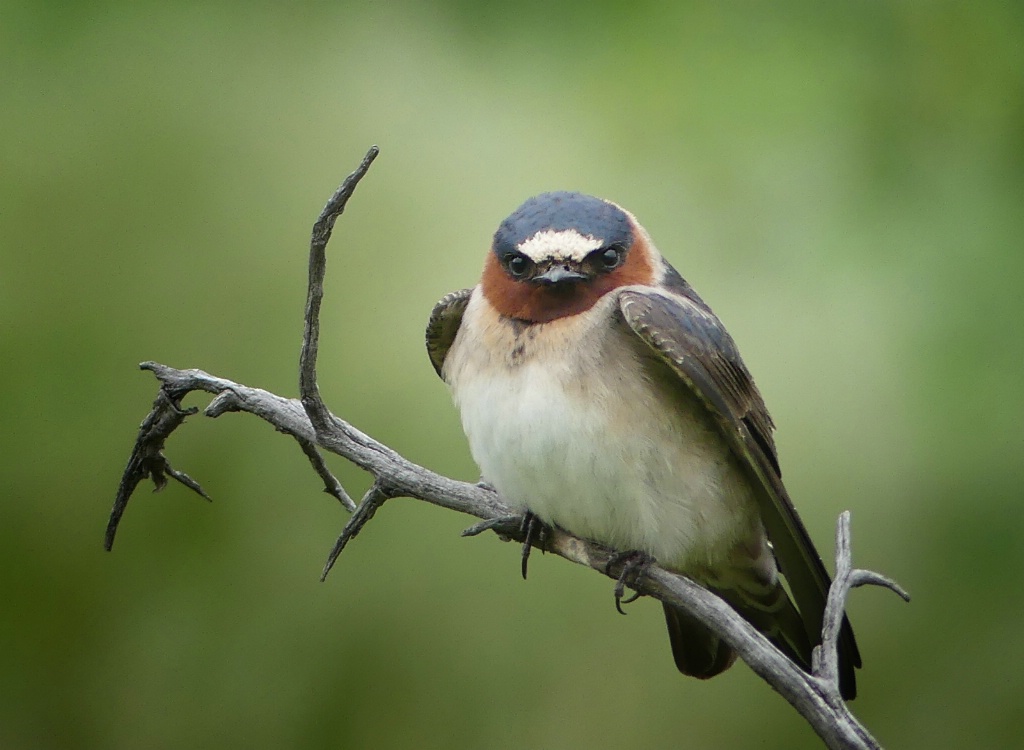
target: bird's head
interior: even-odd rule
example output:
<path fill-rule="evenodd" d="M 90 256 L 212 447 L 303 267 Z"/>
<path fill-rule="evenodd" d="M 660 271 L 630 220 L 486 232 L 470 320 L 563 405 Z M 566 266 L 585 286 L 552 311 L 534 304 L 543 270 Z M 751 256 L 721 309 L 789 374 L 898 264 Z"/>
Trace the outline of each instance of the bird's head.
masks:
<path fill-rule="evenodd" d="M 606 294 L 622 286 L 638 284 L 655 284 L 663 274 L 661 258 L 633 216 L 612 202 L 573 192 L 551 192 L 530 198 L 500 224 L 487 258 L 481 282 L 482 292 L 494 308 L 503 316 L 530 323 L 544 323 L 585 312 Z"/>

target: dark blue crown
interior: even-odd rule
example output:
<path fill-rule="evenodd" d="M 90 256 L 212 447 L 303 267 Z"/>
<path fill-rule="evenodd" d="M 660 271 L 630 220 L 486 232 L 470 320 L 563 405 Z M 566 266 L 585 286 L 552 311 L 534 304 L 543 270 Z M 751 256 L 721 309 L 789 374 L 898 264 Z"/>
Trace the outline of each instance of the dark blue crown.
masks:
<path fill-rule="evenodd" d="M 631 246 L 633 239 L 631 226 L 627 215 L 619 208 L 601 199 L 575 192 L 560 191 L 540 194 L 525 201 L 518 209 L 502 222 L 495 234 L 493 249 L 499 256 L 514 251 L 517 247 L 540 231 L 554 231 L 575 230 L 582 235 L 601 239 L 603 246 L 616 245 L 626 248 Z"/>

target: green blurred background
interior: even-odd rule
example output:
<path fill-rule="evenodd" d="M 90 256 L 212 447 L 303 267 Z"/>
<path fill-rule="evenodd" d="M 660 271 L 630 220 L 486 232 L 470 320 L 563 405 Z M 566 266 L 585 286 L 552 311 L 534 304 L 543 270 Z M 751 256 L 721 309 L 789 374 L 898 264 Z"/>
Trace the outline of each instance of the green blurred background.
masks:
<path fill-rule="evenodd" d="M 325 494 L 296 446 L 252 417 L 194 418 L 168 444 L 169 458 L 202 482 L 216 502 L 210 507 L 179 487 L 135 496 L 112 555 L 101 550 L 105 519 L 138 425 L 157 390 L 141 359 L 201 369 L 294 396 L 310 225 L 328 196 L 373 142 L 383 151 L 334 233 L 323 318 L 321 386 L 332 409 L 417 462 L 461 479 L 477 478 L 451 403 L 423 353 L 422 328 L 433 302 L 449 290 L 473 284 L 495 226 L 529 194 L 571 188 L 609 197 L 637 213 L 664 252 L 729 325 L 773 412 L 788 485 L 827 559 L 839 510 L 852 509 L 855 562 L 897 577 L 916 597 L 909 607 L 883 590 L 857 590 L 850 604 L 865 660 L 855 711 L 888 747 L 1020 747 L 1024 706 L 1022 440 L 1024 340 L 1024 7 L 1019 3 L 675 3 L 248 3 L 206 0 L 193 3 L 0 3 L 0 377 L 4 406 L 0 436 L 0 748 L 371 747 L 377 748 L 818 747 L 815 736 L 790 707 L 741 665 L 708 684 L 682 678 L 673 670 L 659 607 L 643 600 L 624 618 L 613 613 L 610 581 L 556 559 L 535 557 L 528 584 L 518 578 L 518 550 L 493 538 L 459 539 L 469 519 L 406 500 L 392 501 L 346 552 L 325 585 L 316 578 L 345 516 Z M 332 464 L 354 494 L 367 480 L 337 460 Z"/>

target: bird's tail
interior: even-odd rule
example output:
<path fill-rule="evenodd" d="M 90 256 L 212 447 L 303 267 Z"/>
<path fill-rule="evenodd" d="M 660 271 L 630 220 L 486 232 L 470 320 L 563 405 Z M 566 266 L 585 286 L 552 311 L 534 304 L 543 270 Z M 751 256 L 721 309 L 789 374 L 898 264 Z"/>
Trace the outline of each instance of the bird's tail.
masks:
<path fill-rule="evenodd" d="M 680 609 L 663 604 L 674 659 L 677 668 L 681 673 L 701 679 L 708 679 L 717 675 L 729 668 L 737 657 L 734 651 L 709 629 Z"/>
<path fill-rule="evenodd" d="M 782 585 L 776 581 L 773 586 L 763 588 L 756 592 L 745 589 L 712 589 L 773 643 L 781 651 L 805 670 L 810 670 L 812 649 L 803 621 Z M 675 663 L 681 673 L 701 679 L 708 679 L 722 673 L 732 665 L 736 658 L 735 652 L 714 633 L 684 611 L 666 604 L 664 610 Z"/>

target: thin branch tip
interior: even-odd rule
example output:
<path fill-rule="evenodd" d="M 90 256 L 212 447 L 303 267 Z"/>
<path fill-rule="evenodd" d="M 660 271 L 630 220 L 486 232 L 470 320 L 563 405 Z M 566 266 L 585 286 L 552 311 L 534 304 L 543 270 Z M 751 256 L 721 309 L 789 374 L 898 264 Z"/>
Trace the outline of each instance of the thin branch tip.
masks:
<path fill-rule="evenodd" d="M 893 579 L 870 570 L 857 569 L 851 572 L 850 583 L 851 588 L 870 585 L 888 589 L 894 593 L 906 602 L 910 604 L 911 598 L 909 592 L 902 587 Z"/>
<path fill-rule="evenodd" d="M 330 495 L 339 501 L 343 507 L 351 513 L 358 508 L 342 485 L 328 468 L 323 457 L 312 442 L 301 439 L 297 439 L 302 450 L 309 460 L 312 467 L 324 483 L 323 492 Z"/>
<path fill-rule="evenodd" d="M 324 292 L 323 285 L 326 267 L 326 247 L 331 237 L 336 219 L 341 215 L 359 183 L 365 175 L 379 152 L 376 145 L 370 147 L 359 166 L 348 176 L 330 198 L 313 225 L 310 242 L 307 299 L 304 318 L 303 342 L 300 354 L 300 368 L 299 387 L 301 400 L 316 434 L 325 433 L 329 428 L 330 414 L 321 397 L 317 382 L 317 364 L 319 340 L 319 316 Z"/>
<path fill-rule="evenodd" d="M 355 511 L 348 520 L 330 552 L 322 572 L 320 580 L 324 581 L 342 552 L 351 540 L 355 538 L 363 528 L 373 517 L 377 511 L 386 501 L 395 496 L 379 481 L 375 481 L 373 485 L 367 490 Z"/>

